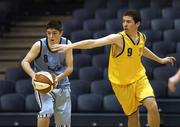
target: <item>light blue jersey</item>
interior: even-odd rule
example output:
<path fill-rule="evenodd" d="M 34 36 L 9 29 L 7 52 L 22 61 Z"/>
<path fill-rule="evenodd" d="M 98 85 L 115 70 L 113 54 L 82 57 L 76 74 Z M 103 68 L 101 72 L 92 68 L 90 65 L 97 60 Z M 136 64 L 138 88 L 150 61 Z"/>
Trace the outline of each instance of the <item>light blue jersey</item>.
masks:
<path fill-rule="evenodd" d="M 63 53 L 54 52 L 50 51 L 49 47 L 48 46 L 47 38 L 42 38 L 41 40 L 40 38 L 41 45 L 41 49 L 39 54 L 37 58 L 35 59 L 34 64 L 34 70 L 35 72 L 42 71 L 42 70 L 45 71 L 52 73 L 55 73 L 57 75 L 61 74 L 66 68 L 65 59 L 65 54 Z M 59 83 L 59 87 L 64 87 L 69 85 L 70 83 L 68 77 L 66 77 L 62 83 L 61 81 L 61 86 Z M 68 42 L 67 38 L 61 37 L 60 43 L 63 44 L 67 44 Z"/>

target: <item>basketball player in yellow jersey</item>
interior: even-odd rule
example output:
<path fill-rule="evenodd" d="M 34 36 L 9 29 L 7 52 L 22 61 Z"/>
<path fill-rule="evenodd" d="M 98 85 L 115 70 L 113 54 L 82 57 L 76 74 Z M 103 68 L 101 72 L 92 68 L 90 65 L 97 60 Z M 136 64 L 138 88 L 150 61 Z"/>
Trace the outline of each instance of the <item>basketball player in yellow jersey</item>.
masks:
<path fill-rule="evenodd" d="M 141 62 L 141 57 L 143 56 L 162 64 L 171 63 L 175 62 L 175 57 L 169 57 L 161 58 L 157 56 L 147 48 L 146 49 L 145 44 L 146 38 L 144 34 L 138 31 L 140 25 L 141 19 L 139 13 L 134 10 L 128 10 L 123 14 L 122 23 L 124 31 L 116 34 L 112 34 L 102 38 L 98 39 L 91 39 L 85 40 L 71 44 L 67 45 L 60 45 L 58 44 L 53 46 L 53 50 L 56 51 L 62 52 L 66 51 L 70 49 L 89 49 L 93 48 L 107 45 L 111 45 L 111 49 L 109 59 L 108 76 L 115 94 L 125 113 L 128 117 L 128 127 L 140 127 L 139 116 L 139 111 L 138 109 L 140 105 L 144 105 L 148 112 L 148 123 L 150 127 L 160 127 L 160 118 L 156 101 L 154 95 L 153 91 L 145 73 L 145 69 Z"/>

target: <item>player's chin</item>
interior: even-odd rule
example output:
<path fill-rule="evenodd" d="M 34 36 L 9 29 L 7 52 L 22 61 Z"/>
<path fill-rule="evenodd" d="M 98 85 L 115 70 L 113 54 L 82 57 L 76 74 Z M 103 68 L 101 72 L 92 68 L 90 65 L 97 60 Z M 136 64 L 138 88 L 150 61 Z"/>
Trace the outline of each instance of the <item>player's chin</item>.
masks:
<path fill-rule="evenodd" d="M 52 50 L 53 53 L 58 53 L 58 50 L 53 50 L 55 51 Z"/>
<path fill-rule="evenodd" d="M 124 31 L 128 31 L 128 28 L 124 28 Z"/>

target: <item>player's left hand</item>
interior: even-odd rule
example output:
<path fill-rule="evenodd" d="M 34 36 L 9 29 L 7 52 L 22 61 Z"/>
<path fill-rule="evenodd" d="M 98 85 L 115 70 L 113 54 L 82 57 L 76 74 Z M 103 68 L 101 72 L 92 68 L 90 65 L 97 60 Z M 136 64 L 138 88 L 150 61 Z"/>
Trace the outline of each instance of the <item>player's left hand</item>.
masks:
<path fill-rule="evenodd" d="M 60 44 L 54 44 L 51 46 L 51 50 L 54 51 L 58 51 L 60 47 Z"/>
<path fill-rule="evenodd" d="M 58 51 L 59 53 L 67 51 L 70 47 L 66 44 L 56 44 L 52 45 L 52 51 Z"/>
<path fill-rule="evenodd" d="M 161 63 L 163 64 L 170 63 L 172 64 L 170 65 L 174 65 L 174 63 L 176 60 L 176 58 L 174 57 L 167 57 L 163 58 Z"/>
<path fill-rule="evenodd" d="M 175 77 L 173 76 L 174 77 L 170 77 L 168 83 L 168 87 L 171 92 L 174 92 L 176 88 L 176 86 Z"/>

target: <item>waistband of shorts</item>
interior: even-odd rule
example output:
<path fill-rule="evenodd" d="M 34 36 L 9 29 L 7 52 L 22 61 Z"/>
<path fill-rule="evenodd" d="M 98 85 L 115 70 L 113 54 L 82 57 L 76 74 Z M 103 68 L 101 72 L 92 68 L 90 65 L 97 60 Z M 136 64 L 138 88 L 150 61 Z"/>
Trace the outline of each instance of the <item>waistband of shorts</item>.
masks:
<path fill-rule="evenodd" d="M 67 85 L 59 85 L 54 89 L 60 89 L 58 88 L 65 89 L 70 87 L 70 84 L 65 84 Z"/>
<path fill-rule="evenodd" d="M 118 84 L 111 82 L 112 85 L 124 86 L 128 86 L 133 84 L 145 78 L 148 78 L 146 77 L 148 76 L 144 75 L 135 81 L 131 82 L 127 84 Z"/>

